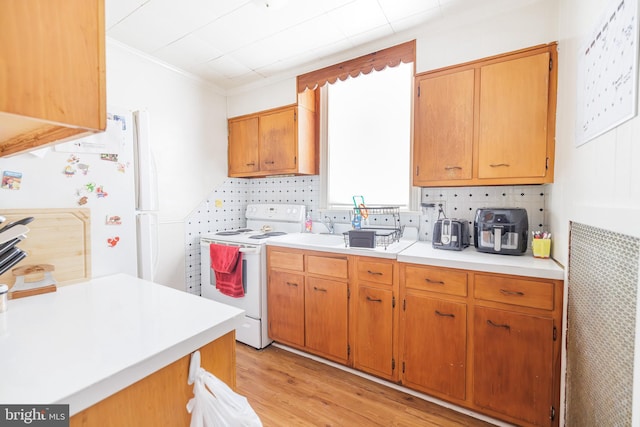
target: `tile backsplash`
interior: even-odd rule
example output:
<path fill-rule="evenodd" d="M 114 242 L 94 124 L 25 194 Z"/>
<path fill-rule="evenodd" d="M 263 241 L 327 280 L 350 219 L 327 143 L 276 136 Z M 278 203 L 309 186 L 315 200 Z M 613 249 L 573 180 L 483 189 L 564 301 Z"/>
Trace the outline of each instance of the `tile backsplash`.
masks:
<path fill-rule="evenodd" d="M 248 203 L 281 203 L 304 204 L 311 213 L 313 221 L 318 221 L 327 214 L 337 223 L 350 224 L 350 212 L 320 209 L 320 176 L 291 177 L 290 176 L 254 179 L 229 178 L 209 195 L 188 217 L 185 223 L 186 286 L 188 292 L 200 295 L 200 250 L 199 241 L 201 235 L 226 230 L 236 229 L 246 226 L 244 214 Z M 463 219 L 470 222 L 471 232 L 476 209 L 487 207 L 519 207 L 527 209 L 530 230 L 546 229 L 547 220 L 545 212 L 547 189 L 544 185 L 526 185 L 522 186 L 433 188 L 421 188 L 420 203 L 435 207 L 421 207 L 417 212 L 402 212 L 400 218 L 401 224 L 405 226 L 405 235 L 417 236 L 419 240 L 430 241 L 434 221 L 438 218 L 438 206 L 442 205 L 443 213 L 450 218 Z"/>

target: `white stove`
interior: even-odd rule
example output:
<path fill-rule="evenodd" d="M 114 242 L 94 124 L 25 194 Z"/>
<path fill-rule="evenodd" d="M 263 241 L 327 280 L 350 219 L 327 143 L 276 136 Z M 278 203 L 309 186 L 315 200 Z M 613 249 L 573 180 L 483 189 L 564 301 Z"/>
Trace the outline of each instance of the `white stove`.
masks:
<path fill-rule="evenodd" d="M 267 333 L 267 296 L 266 252 L 263 248 L 270 238 L 290 233 L 298 233 L 303 231 L 306 211 L 305 205 L 275 204 L 248 204 L 246 211 L 246 227 L 235 230 L 226 230 L 201 236 L 201 296 L 245 310 L 245 317 L 242 324 L 236 331 L 236 339 L 255 348 L 262 348 L 271 343 Z M 238 246 L 242 255 L 242 283 L 245 295 L 238 298 L 228 296 L 222 293 L 216 288 L 215 273 L 211 267 L 210 244 L 233 246 Z"/>

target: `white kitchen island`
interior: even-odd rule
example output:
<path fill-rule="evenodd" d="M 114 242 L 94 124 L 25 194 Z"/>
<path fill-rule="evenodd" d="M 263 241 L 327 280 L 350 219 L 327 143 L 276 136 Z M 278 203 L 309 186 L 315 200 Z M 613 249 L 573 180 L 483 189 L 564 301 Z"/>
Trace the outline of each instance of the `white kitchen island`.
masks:
<path fill-rule="evenodd" d="M 192 393 L 186 381 L 191 352 L 201 349 L 203 367 L 235 387 L 235 329 L 243 314 L 242 310 L 124 274 L 119 274 L 59 288 L 56 292 L 8 301 L 8 310 L 0 315 L 0 400 L 4 404 L 70 404 L 71 425 L 128 425 L 155 425 L 149 414 L 178 413 L 176 422 L 165 419 L 163 425 L 180 425 L 189 419 L 185 406 Z M 118 412 L 110 422 L 103 417 L 112 412 Z M 97 407 L 98 414 L 90 414 Z"/>

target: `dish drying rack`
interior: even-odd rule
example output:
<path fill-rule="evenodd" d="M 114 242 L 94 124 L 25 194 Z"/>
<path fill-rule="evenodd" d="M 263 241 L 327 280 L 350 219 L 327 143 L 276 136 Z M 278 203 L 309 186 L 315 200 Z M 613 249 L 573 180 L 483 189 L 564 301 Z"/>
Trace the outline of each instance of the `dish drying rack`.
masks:
<path fill-rule="evenodd" d="M 375 232 L 375 246 L 382 247 L 386 250 L 387 246 L 395 242 L 399 241 L 403 234 L 404 226 L 400 224 L 400 208 L 395 206 L 365 206 L 361 205 L 350 211 L 350 219 L 353 224 L 354 215 L 360 215 L 361 219 L 361 226 L 360 230 Z M 345 241 L 345 247 L 349 246 L 349 231 L 343 233 Z"/>

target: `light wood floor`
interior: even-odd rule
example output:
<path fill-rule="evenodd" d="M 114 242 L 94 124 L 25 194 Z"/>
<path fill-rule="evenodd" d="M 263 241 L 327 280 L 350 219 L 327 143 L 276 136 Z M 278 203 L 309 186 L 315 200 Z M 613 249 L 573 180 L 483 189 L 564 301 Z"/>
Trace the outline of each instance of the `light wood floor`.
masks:
<path fill-rule="evenodd" d="M 485 422 L 466 416 L 339 369 L 273 346 L 260 350 L 238 343 L 237 348 L 237 392 L 245 396 L 266 427 L 305 426 L 491 426 Z"/>

